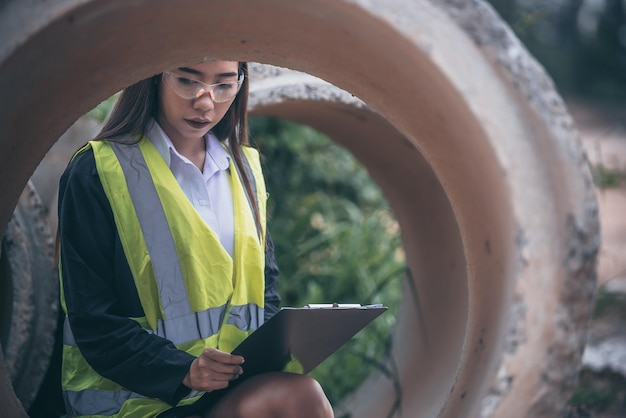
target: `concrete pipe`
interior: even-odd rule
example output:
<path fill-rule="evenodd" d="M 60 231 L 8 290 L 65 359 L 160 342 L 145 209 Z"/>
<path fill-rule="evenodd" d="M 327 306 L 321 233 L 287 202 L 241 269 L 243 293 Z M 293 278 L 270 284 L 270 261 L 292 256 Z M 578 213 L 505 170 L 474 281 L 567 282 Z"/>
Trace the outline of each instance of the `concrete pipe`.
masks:
<path fill-rule="evenodd" d="M 23 192 L 1 242 L 0 253 L 0 296 L 2 300 L 2 309 L 0 313 L 0 339 L 5 362 L 8 366 L 6 370 L 18 397 L 25 407 L 29 407 L 34 399 L 46 373 L 52 351 L 57 323 L 58 299 L 58 280 L 54 260 L 54 244 L 47 222 L 47 213 L 30 181 Z"/>
<path fill-rule="evenodd" d="M 7 0 L 0 8 L 0 31 L 3 41 L 0 53 L 0 171 L 0 225 L 5 225 L 25 182 L 50 146 L 78 117 L 124 86 L 181 63 L 194 63 L 206 56 L 269 63 L 313 74 L 361 98 L 367 108 L 340 101 L 317 105 L 276 91 L 257 110 L 310 124 L 349 148 L 382 187 L 400 223 L 410 272 L 390 359 L 398 370 L 392 381 L 381 375 L 371 377 L 347 402 L 353 417 L 561 416 L 578 372 L 593 289 L 598 238 L 597 208 L 590 175 L 572 121 L 549 79 L 490 8 L 478 0 L 308 0 L 267 0 L 263 2 L 199 0 L 172 2 L 164 0 L 61 0 L 53 3 L 30 0 Z M 0 367 L 0 400 L 12 416 L 25 416 L 5 375 Z"/>
<path fill-rule="evenodd" d="M 58 217 L 57 206 L 58 200 L 59 180 L 73 154 L 91 138 L 94 138 L 100 130 L 103 125 L 92 117 L 87 115 L 80 118 L 62 135 L 48 152 L 39 164 L 30 178 L 30 181 L 37 191 L 48 213 L 48 223 L 53 236 L 57 235 Z"/>

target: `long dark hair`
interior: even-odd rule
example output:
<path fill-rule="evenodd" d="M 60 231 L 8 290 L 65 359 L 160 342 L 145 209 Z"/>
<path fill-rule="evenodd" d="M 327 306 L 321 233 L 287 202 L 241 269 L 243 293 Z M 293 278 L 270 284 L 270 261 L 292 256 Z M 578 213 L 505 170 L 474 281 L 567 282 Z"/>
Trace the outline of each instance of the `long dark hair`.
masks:
<path fill-rule="evenodd" d="M 144 136 L 150 122 L 157 119 L 158 105 L 158 91 L 161 79 L 161 74 L 140 81 L 123 90 L 110 116 L 95 140 L 114 140 L 119 137 L 129 135 L 137 140 Z M 243 183 L 247 193 L 252 199 L 254 215 L 258 225 L 261 227 L 257 196 L 254 193 L 243 162 L 241 146 L 249 144 L 248 133 L 248 118 L 247 110 L 249 89 L 248 70 L 247 62 L 239 62 L 238 73 L 244 75 L 243 83 L 236 97 L 221 121 L 211 130 L 221 142 L 227 141 L 230 153 L 241 175 Z"/>

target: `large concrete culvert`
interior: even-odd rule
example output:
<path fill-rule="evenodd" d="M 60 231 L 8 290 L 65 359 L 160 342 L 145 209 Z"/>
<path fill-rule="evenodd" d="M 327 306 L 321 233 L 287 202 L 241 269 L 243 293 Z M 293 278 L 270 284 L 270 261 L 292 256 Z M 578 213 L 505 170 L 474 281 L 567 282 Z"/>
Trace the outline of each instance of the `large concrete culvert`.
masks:
<path fill-rule="evenodd" d="M 349 401 L 353 416 L 379 418 L 401 405 L 395 417 L 497 417 L 562 415 L 578 371 L 594 284 L 598 231 L 597 210 L 590 176 L 572 122 L 550 81 L 488 6 L 479 1 L 373 0 L 267 0 L 263 2 L 192 0 L 182 2 L 152 1 L 70 0 L 50 2 L 8 0 L 0 8 L 0 131 L 0 225 L 4 228 L 31 173 L 55 140 L 81 115 L 122 87 L 182 62 L 193 63 L 206 56 L 262 62 L 300 70 L 324 79 L 364 100 L 369 109 L 341 97 L 300 95 L 292 82 L 262 94 L 260 83 L 252 102 L 256 112 L 292 119 L 322 130 L 355 154 L 382 188 L 400 223 L 411 276 L 394 336 L 393 355 L 399 369 L 400 392 L 383 376 L 372 376 Z M 27 416 L 15 396 L 3 362 L 0 368 L 0 402 L 8 416 Z"/>

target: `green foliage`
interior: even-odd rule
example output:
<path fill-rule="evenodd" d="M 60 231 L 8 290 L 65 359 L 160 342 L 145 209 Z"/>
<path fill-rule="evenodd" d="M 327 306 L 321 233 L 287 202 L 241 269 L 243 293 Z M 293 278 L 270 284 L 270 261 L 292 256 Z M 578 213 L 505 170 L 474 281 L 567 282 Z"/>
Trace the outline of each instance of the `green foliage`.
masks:
<path fill-rule="evenodd" d="M 600 287 L 596 294 L 593 309 L 593 318 L 599 318 L 611 313 L 621 316 L 626 315 L 626 296 L 620 293 L 612 292 L 607 291 L 604 287 Z"/>
<path fill-rule="evenodd" d="M 332 402 L 336 403 L 360 384 L 374 368 L 381 368 L 389 349 L 391 332 L 395 324 L 395 313 L 401 298 L 401 283 L 404 277 L 405 265 L 398 226 L 379 188 L 350 153 L 314 130 L 285 121 L 262 117 L 253 117 L 250 122 L 252 139 L 264 157 L 264 170 L 270 199 L 268 209 L 270 217 L 269 228 L 275 245 L 278 264 L 281 270 L 279 289 L 285 306 L 302 306 L 308 303 L 382 303 L 391 309 L 362 331 L 350 342 L 313 371 L 312 375 L 320 381 Z"/>
<path fill-rule="evenodd" d="M 576 388 L 570 400 L 570 404 L 574 406 L 584 406 L 591 410 L 600 412 L 605 410 L 613 403 L 615 396 L 613 393 L 597 389 L 590 385 L 581 385 Z"/>
<path fill-rule="evenodd" d="M 603 164 L 599 164 L 592 167 L 592 173 L 595 185 L 599 188 L 606 188 L 619 187 L 624 174 L 617 170 L 608 169 Z"/>
<path fill-rule="evenodd" d="M 586 416 L 620 417 L 624 416 L 624 408 L 626 404 L 625 378 L 618 373 L 606 370 L 600 372 L 583 369 L 580 376 L 579 384 L 569 400 L 569 404 L 577 410 L 586 412 Z"/>

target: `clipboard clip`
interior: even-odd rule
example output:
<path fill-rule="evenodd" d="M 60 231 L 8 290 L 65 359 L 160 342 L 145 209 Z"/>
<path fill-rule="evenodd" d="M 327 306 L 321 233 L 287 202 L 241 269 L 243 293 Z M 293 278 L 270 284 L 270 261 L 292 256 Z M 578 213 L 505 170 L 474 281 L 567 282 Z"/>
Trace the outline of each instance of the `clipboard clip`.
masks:
<path fill-rule="evenodd" d="M 305 305 L 305 308 L 316 309 L 334 309 L 332 308 L 346 309 L 363 308 L 361 309 L 376 308 L 380 308 L 384 306 L 381 304 L 366 305 L 356 304 L 348 304 L 332 303 L 327 304 L 309 304 Z"/>

